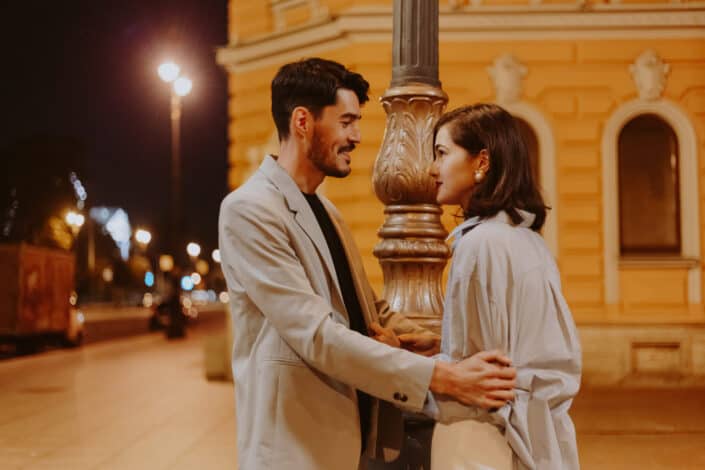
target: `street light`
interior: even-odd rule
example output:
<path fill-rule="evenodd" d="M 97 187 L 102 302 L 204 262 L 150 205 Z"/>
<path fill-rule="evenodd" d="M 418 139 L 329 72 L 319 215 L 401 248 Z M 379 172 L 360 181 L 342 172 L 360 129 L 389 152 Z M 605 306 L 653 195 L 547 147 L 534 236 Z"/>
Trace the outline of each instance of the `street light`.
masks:
<path fill-rule="evenodd" d="M 138 229 L 135 233 L 135 240 L 144 247 L 145 247 L 150 243 L 152 236 L 150 232 L 144 229 Z"/>
<path fill-rule="evenodd" d="M 198 257 L 201 251 L 201 249 L 200 245 L 194 242 L 192 242 L 187 245 L 187 251 L 188 255 L 194 258 Z"/>
<path fill-rule="evenodd" d="M 179 66 L 172 62 L 165 62 L 158 67 L 158 73 L 161 79 L 166 82 L 169 83 L 175 80 L 179 76 L 180 70 Z"/>
<path fill-rule="evenodd" d="M 69 211 L 65 217 L 65 221 L 72 231 L 75 236 L 83 225 L 85 221 L 85 217 L 81 214 L 74 211 Z"/>
<path fill-rule="evenodd" d="M 190 79 L 183 77 L 178 77 L 174 82 L 173 89 L 176 94 L 181 97 L 185 96 L 191 91 L 192 87 L 192 82 Z"/>
<path fill-rule="evenodd" d="M 181 107 L 181 98 L 187 95 L 192 90 L 192 82 L 187 78 L 180 75 L 181 70 L 179 66 L 173 62 L 165 62 L 160 65 L 157 71 L 159 76 L 164 82 L 172 84 L 171 89 L 171 151 L 171 224 L 170 230 L 171 238 L 171 249 L 176 253 L 178 244 L 178 235 L 180 232 L 180 206 L 181 202 L 180 179 L 180 129 Z"/>

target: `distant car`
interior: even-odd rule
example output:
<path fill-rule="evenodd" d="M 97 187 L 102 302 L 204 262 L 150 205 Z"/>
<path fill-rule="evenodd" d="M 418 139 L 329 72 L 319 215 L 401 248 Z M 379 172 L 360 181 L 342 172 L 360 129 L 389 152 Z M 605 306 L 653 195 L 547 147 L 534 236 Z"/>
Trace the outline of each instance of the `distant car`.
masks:
<path fill-rule="evenodd" d="M 161 302 L 156 302 L 151 305 L 152 310 L 152 314 L 149 319 L 149 329 L 153 331 L 165 329 L 169 327 L 172 320 L 169 302 L 165 301 Z M 185 321 L 197 318 L 198 314 L 198 309 L 194 306 L 189 294 L 182 294 L 180 297 L 181 314 L 183 315 Z"/>

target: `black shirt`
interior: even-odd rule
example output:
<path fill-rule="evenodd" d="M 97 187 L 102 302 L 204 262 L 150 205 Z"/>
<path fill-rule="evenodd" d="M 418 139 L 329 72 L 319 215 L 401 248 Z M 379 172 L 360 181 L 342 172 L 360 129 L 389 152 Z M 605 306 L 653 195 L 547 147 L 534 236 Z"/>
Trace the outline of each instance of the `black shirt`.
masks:
<path fill-rule="evenodd" d="M 327 243 L 334 265 L 343 300 L 348 314 L 351 328 L 361 334 L 367 336 L 367 329 L 358 297 L 355 289 L 349 264 L 341 240 L 329 215 L 317 195 L 302 193 L 309 204 L 318 222 Z M 357 389 L 357 391 L 361 431 L 362 448 L 364 452 L 366 441 L 370 428 L 371 396 Z"/>

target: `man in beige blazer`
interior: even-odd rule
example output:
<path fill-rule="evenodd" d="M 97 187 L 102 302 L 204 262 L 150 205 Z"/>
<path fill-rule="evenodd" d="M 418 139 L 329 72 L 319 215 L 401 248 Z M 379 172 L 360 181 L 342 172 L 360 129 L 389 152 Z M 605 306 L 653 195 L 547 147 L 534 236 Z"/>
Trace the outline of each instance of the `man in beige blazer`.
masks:
<path fill-rule="evenodd" d="M 385 303 L 377 301 L 367 281 L 351 235 L 333 205 L 315 192 L 325 176 L 343 177 L 350 173 L 351 153 L 360 140 L 360 106 L 368 100 L 366 80 L 337 63 L 320 59 L 310 59 L 282 66 L 272 83 L 272 111 L 280 141 L 279 157 L 266 156 L 257 173 L 224 200 L 220 210 L 219 231 L 222 265 L 229 289 L 234 332 L 232 364 L 236 390 L 239 469 L 355 470 L 363 466 L 367 455 L 388 460 L 396 456 L 402 430 L 395 427 L 396 421 L 382 416 L 388 402 L 415 412 L 422 409 L 429 390 L 481 407 L 498 407 L 513 397 L 515 370 L 509 366 L 508 359 L 498 353 L 476 356 L 451 365 L 376 341 L 366 336 L 370 330 L 383 342 L 394 338 L 380 324 L 398 334 L 410 332 L 413 344 L 433 344 L 433 338 L 400 314 L 390 312 Z"/>

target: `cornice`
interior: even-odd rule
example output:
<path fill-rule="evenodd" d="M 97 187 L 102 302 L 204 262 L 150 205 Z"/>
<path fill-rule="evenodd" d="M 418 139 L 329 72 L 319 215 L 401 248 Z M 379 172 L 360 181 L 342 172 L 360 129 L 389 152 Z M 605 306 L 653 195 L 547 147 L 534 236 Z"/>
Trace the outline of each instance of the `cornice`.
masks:
<path fill-rule="evenodd" d="M 440 41 L 514 40 L 654 38 L 705 38 L 705 2 L 683 4 L 647 5 L 598 5 L 590 7 L 584 4 L 566 5 L 502 6 L 473 6 L 455 10 L 446 8 L 439 13 Z M 216 54 L 216 61 L 232 72 L 244 71 L 358 43 L 392 42 L 392 8 L 388 6 L 352 8 L 327 21 L 244 40 L 219 48 Z"/>

